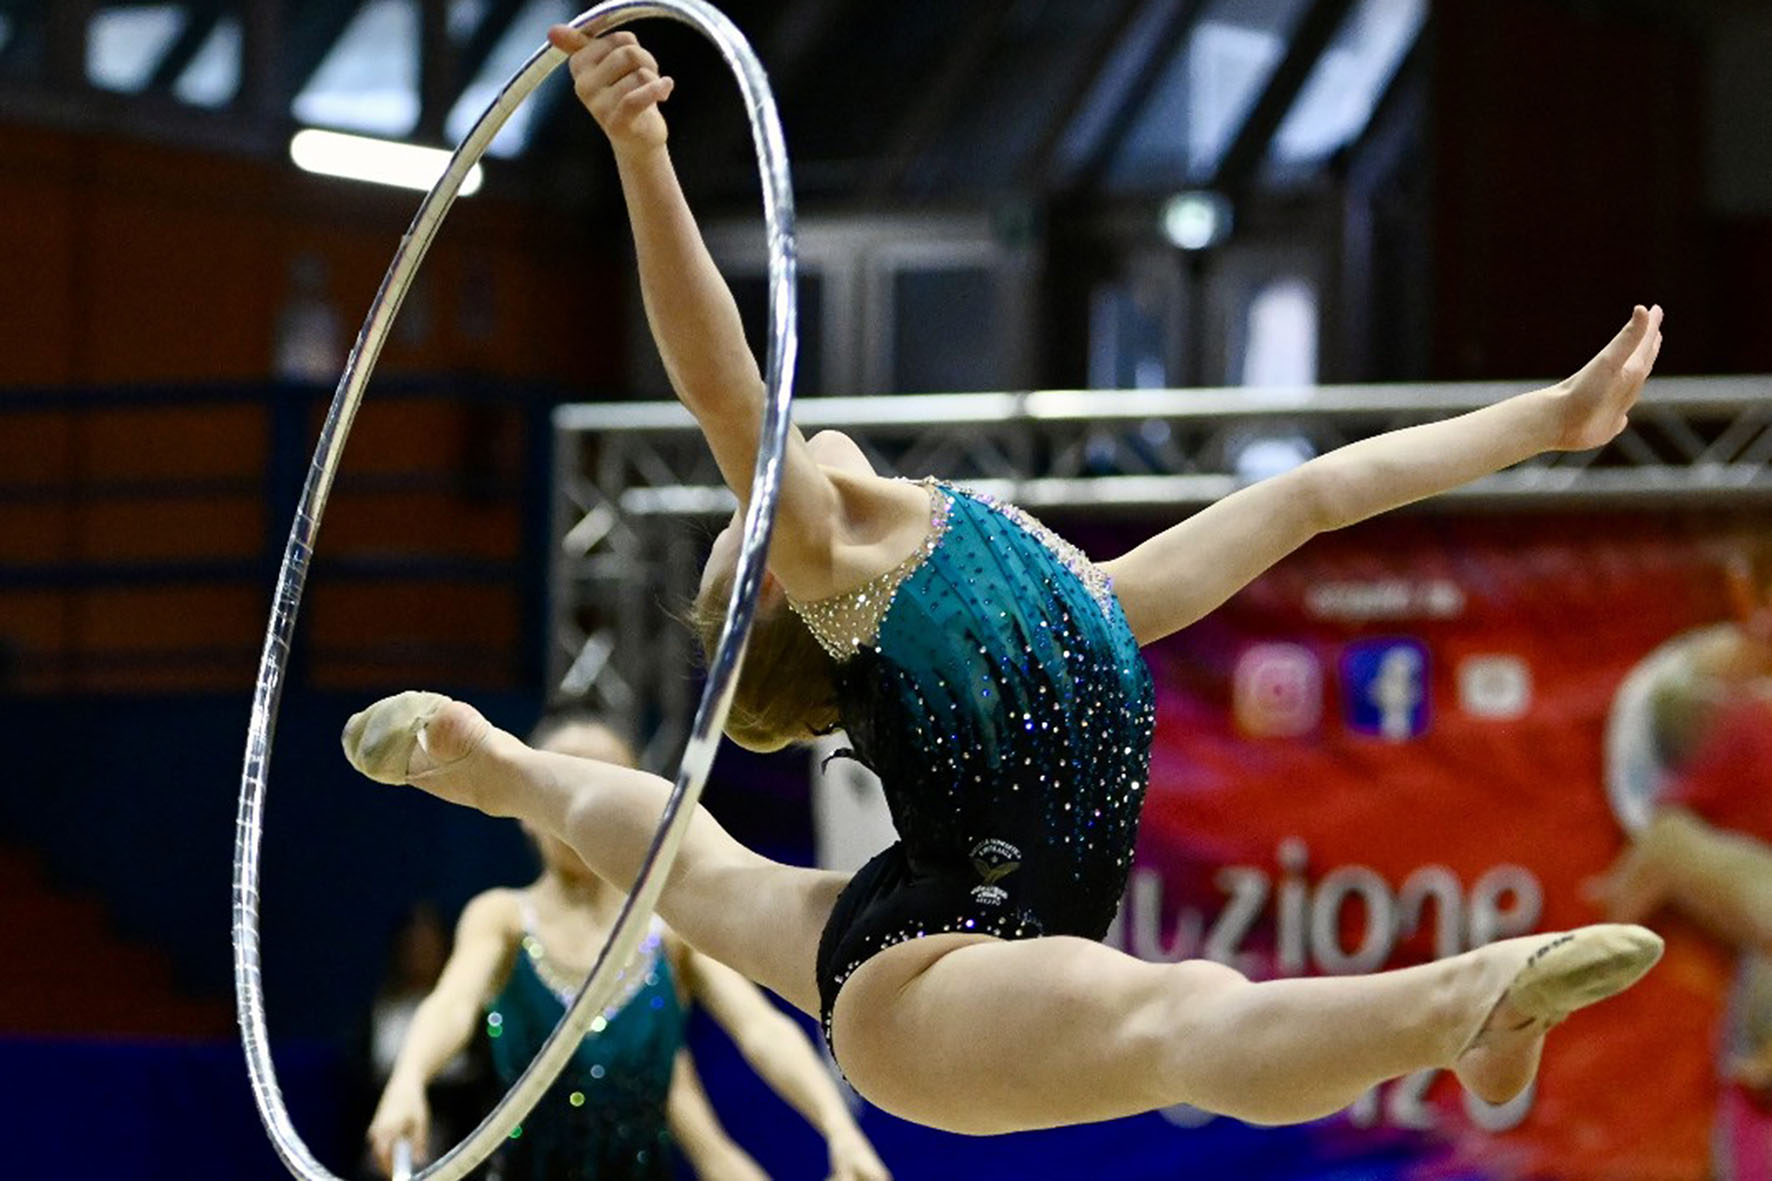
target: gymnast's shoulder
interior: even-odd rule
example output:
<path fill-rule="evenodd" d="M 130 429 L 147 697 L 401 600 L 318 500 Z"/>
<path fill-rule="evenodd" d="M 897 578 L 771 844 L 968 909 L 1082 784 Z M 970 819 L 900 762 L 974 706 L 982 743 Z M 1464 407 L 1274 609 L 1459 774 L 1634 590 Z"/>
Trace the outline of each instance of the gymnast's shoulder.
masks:
<path fill-rule="evenodd" d="M 464 907 L 457 925 L 457 940 L 489 937 L 513 937 L 521 932 L 523 925 L 520 890 L 506 887 L 496 887 L 482 892 L 471 899 Z"/>

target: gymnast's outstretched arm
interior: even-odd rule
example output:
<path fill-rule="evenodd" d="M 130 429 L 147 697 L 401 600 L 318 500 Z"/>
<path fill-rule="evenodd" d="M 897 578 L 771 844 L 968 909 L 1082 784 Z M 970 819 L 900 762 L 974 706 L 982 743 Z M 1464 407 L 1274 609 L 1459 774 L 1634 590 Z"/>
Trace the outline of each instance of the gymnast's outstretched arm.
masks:
<path fill-rule="evenodd" d="M 667 1121 L 673 1137 L 689 1162 L 696 1176 L 704 1181 L 767 1181 L 767 1176 L 751 1157 L 733 1140 L 719 1121 L 687 1049 L 680 1049 L 675 1056 L 666 1105 Z"/>
<path fill-rule="evenodd" d="M 827 1141 L 829 1181 L 890 1181 L 890 1174 L 857 1124 L 828 1070 L 799 1025 L 768 1001 L 758 988 L 733 969 L 691 948 L 684 959 L 684 976 L 695 999 L 720 1023 L 755 1072 L 820 1131 Z"/>
<path fill-rule="evenodd" d="M 1763 955 L 1772 953 L 1772 847 L 1750 835 L 1715 827 L 1684 808 L 1663 806 L 1597 884 L 1597 894 L 1610 915 L 1629 922 L 1647 918 L 1664 905 L 1674 905 L 1712 933 L 1734 945 Z"/>
<path fill-rule="evenodd" d="M 746 340 L 735 301 L 706 248 L 678 181 L 667 147 L 668 129 L 658 105 L 670 95 L 674 81 L 658 73 L 657 61 L 627 32 L 592 39 L 564 25 L 549 30 L 551 44 L 568 53 L 576 93 L 607 135 L 613 149 L 634 236 L 643 299 L 648 320 L 674 391 L 699 422 L 726 483 L 743 502 L 748 500 L 764 409 L 764 384 Z M 793 566 L 827 563 L 841 506 L 838 493 L 794 427 L 783 461 L 778 528 L 770 564 L 791 581 Z"/>
<path fill-rule="evenodd" d="M 1625 327 L 1579 372 L 1557 385 L 1526 393 L 1454 418 L 1395 431 L 1349 445 L 1231 495 L 1114 560 L 1104 563 L 1139 643 L 1148 643 L 1198 620 L 1311 537 L 1459 486 L 1548 450 L 1581 450 L 1603 445 L 1621 431 L 1660 350 L 1662 310 L 1638 307 Z"/>
<path fill-rule="evenodd" d="M 423 1163 L 428 1152 L 429 1109 L 425 1091 L 428 1084 L 469 1043 L 482 1010 L 509 974 L 520 927 L 514 894 L 508 890 L 490 890 L 476 897 L 465 907 L 458 924 L 454 948 L 432 992 L 418 1005 L 367 1133 L 373 1157 L 381 1170 L 391 1176 L 394 1145 L 403 1138 L 412 1145 L 417 1162 Z"/>

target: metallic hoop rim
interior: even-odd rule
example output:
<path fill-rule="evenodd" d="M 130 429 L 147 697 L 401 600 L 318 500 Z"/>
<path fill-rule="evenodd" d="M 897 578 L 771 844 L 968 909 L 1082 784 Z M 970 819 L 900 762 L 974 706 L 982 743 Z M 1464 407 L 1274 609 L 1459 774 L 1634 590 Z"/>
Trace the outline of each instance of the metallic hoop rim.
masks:
<path fill-rule="evenodd" d="M 791 383 L 797 349 L 794 214 L 786 151 L 774 99 L 757 56 L 734 24 L 705 0 L 606 0 L 568 22 L 593 37 L 635 20 L 656 17 L 687 24 L 712 41 L 735 76 L 749 116 L 760 173 L 769 252 L 769 342 L 763 422 L 731 601 L 677 777 L 646 858 L 605 946 L 572 1004 L 525 1073 L 467 1138 L 413 1177 L 446 1181 L 462 1177 L 489 1156 L 539 1100 L 615 991 L 619 970 L 629 962 L 641 939 L 709 773 L 734 690 L 763 575 L 790 423 Z M 511 78 L 464 139 L 403 237 L 356 340 L 324 422 L 283 555 L 254 688 L 236 821 L 232 928 L 238 1021 L 257 1108 L 278 1155 L 293 1174 L 308 1181 L 341 1181 L 317 1161 L 294 1129 L 275 1076 L 265 1022 L 258 912 L 264 802 L 272 742 L 291 640 L 323 510 L 355 413 L 393 319 L 435 234 L 465 178 L 507 118 L 567 56 L 545 45 Z"/>

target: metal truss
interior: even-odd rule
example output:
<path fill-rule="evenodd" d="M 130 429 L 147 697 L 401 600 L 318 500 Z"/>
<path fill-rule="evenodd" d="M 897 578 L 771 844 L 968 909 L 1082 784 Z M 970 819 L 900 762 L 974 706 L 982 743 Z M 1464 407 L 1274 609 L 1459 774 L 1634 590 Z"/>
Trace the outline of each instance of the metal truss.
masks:
<path fill-rule="evenodd" d="M 1180 518 L 1245 484 L 1252 445 L 1277 441 L 1292 450 L 1319 454 L 1361 439 L 1488 405 L 1522 389 L 1522 384 L 1459 383 L 1431 385 L 1349 385 L 1290 390 L 1218 389 L 1001 393 L 807 399 L 796 404 L 795 420 L 808 433 L 837 428 L 854 438 L 880 471 L 950 477 L 1038 511 Z M 696 590 L 701 553 L 714 525 L 735 506 L 691 417 L 675 402 L 562 405 L 555 411 L 556 461 L 550 676 L 559 696 L 587 701 L 632 733 L 651 733 L 647 763 L 661 765 L 681 746 L 694 704 L 695 642 L 677 618 Z M 1546 454 L 1428 502 L 1428 511 L 1486 508 L 1596 508 L 1652 504 L 1756 505 L 1772 497 L 1772 377 L 1656 379 L 1617 440 L 1594 452 Z"/>

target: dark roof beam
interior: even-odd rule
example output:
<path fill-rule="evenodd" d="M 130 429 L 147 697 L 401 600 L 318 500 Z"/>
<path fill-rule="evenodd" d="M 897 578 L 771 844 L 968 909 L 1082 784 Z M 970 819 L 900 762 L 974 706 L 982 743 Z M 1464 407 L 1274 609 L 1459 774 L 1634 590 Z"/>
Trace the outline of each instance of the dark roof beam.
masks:
<path fill-rule="evenodd" d="M 1186 51 L 1193 28 L 1204 11 L 1204 0 L 1167 0 L 1172 9 L 1157 36 L 1152 39 L 1152 48 L 1146 60 L 1138 66 L 1136 75 L 1117 105 L 1105 128 L 1076 172 L 1083 187 L 1095 187 L 1111 164 L 1134 127 L 1144 107 L 1177 56 Z M 1166 0 L 1151 0 L 1151 3 L 1162 3 Z"/>
<path fill-rule="evenodd" d="M 20 8 L 8 7 L 5 11 L 12 24 L 10 36 L 0 48 L 0 74 L 9 74 L 21 68 L 21 64 L 34 56 L 39 56 L 46 37 L 47 6 Z"/>
<path fill-rule="evenodd" d="M 285 125 L 289 118 L 289 85 L 284 74 L 287 64 L 281 45 L 284 27 L 283 0 L 247 0 L 242 15 L 241 80 L 235 106 L 256 124 L 268 130 Z"/>
<path fill-rule="evenodd" d="M 448 98 L 438 119 L 439 130 L 449 110 L 456 104 L 481 71 L 494 50 L 523 7 L 523 0 L 493 0 L 455 58 Z"/>
<path fill-rule="evenodd" d="M 1002 25 L 1017 0 L 975 0 L 966 10 L 970 17 L 962 34 L 945 38 L 951 46 L 939 71 L 923 89 L 922 94 L 896 125 L 886 149 L 878 156 L 865 185 L 868 201 L 877 202 L 900 188 L 918 159 L 937 136 L 968 81 L 975 77 L 996 41 Z"/>
<path fill-rule="evenodd" d="M 466 82 L 458 76 L 464 62 L 450 42 L 447 25 L 448 17 L 447 0 L 420 0 L 420 45 L 414 48 L 418 56 L 420 112 L 414 135 L 417 140 L 442 143 L 444 136 L 444 123 L 453 102 Z"/>
<path fill-rule="evenodd" d="M 1118 0 L 1118 10 L 1094 43 L 1085 51 L 1083 63 L 1070 80 L 1067 99 L 1055 108 L 1025 168 L 1024 181 L 1034 187 L 1043 187 L 1052 172 L 1055 157 L 1065 133 L 1079 116 L 1089 98 L 1102 83 L 1104 75 L 1137 17 L 1148 5 L 1151 0 Z"/>
<path fill-rule="evenodd" d="M 1299 21 L 1285 53 L 1216 168 L 1209 187 L 1234 196 L 1246 190 L 1259 171 L 1276 132 L 1293 105 L 1312 70 L 1353 7 L 1355 0 L 1313 0 Z"/>
<path fill-rule="evenodd" d="M 51 89 L 67 92 L 83 90 L 88 86 L 85 65 L 85 48 L 89 23 L 96 6 L 91 0 L 62 0 L 49 6 L 44 23 L 46 80 Z"/>
<path fill-rule="evenodd" d="M 281 22 L 280 34 L 285 40 L 279 90 L 272 98 L 285 111 L 296 94 L 318 69 L 357 15 L 363 0 L 309 0 L 292 19 Z"/>
<path fill-rule="evenodd" d="M 1364 128 L 1339 154 L 1353 190 L 1358 194 L 1367 191 L 1394 167 L 1400 140 L 1425 118 L 1425 91 L 1429 60 L 1428 35 L 1424 32 L 1407 51 L 1383 89 Z"/>
<path fill-rule="evenodd" d="M 816 57 L 816 53 L 831 31 L 843 23 L 850 10 L 858 6 L 860 0 L 793 0 L 784 6 L 769 35 L 765 63 L 779 98 L 792 87 L 801 73 Z"/>
<path fill-rule="evenodd" d="M 150 77 L 146 90 L 153 93 L 163 93 L 170 90 L 201 49 L 219 21 L 221 15 L 219 4 L 213 1 L 187 4 L 187 20 L 182 30 L 163 54 Z"/>

